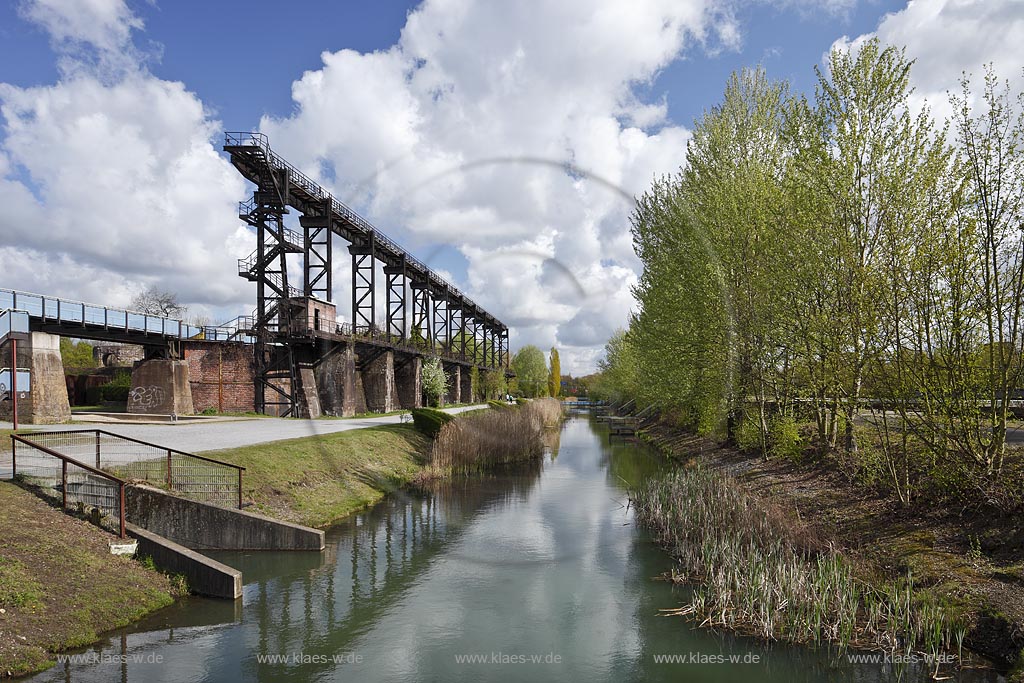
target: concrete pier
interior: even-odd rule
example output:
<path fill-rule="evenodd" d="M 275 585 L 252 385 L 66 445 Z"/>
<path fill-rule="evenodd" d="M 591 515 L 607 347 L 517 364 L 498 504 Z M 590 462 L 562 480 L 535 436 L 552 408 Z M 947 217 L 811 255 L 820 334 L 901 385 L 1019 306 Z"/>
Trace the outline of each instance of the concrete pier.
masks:
<path fill-rule="evenodd" d="M 152 359 L 138 362 L 134 365 L 130 390 L 127 405 L 127 412 L 137 414 L 165 414 L 188 415 L 194 414 L 188 361 L 164 359 Z"/>
<path fill-rule="evenodd" d="M 19 341 L 17 345 L 17 367 L 30 371 L 30 387 L 18 387 L 18 406 L 19 422 L 27 424 L 58 424 L 70 421 L 71 415 L 63 364 L 60 352 L 60 337 L 34 331 L 27 340 Z M 9 341 L 0 346 L 0 367 L 10 366 L 11 346 Z M 0 419 L 11 420 L 12 400 L 0 402 Z"/>

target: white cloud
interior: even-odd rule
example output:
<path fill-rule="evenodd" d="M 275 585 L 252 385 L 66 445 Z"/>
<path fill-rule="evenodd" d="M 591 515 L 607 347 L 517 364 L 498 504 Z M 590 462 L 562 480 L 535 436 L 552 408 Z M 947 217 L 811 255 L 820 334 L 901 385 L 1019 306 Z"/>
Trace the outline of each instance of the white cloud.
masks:
<path fill-rule="evenodd" d="M 597 349 L 617 326 L 623 326 L 633 302 L 629 289 L 637 268 L 628 227 L 629 197 L 643 191 L 655 174 L 675 170 L 683 159 L 688 131 L 667 121 L 664 100 L 640 100 L 634 86 L 650 84 L 661 69 L 690 49 L 735 48 L 740 34 L 728 6 L 699 0 L 590 1 L 486 3 L 463 0 L 429 0 L 409 15 L 398 44 L 385 51 L 363 54 L 348 50 L 323 54 L 323 68 L 305 73 L 292 87 L 297 112 L 285 119 L 265 118 L 260 126 L 283 156 L 330 184 L 338 197 L 364 209 L 380 227 L 420 255 L 430 243 L 456 244 L 467 262 L 467 294 L 513 327 L 513 345 L 564 346 L 563 369 L 576 373 L 592 370 Z"/>
<path fill-rule="evenodd" d="M 939 120 L 951 115 L 947 92 L 959 92 L 959 80 L 963 72 L 973 75 L 974 93 L 980 92 L 985 66 L 991 62 L 1000 77 L 1011 81 L 1014 90 L 1019 92 L 1024 84 L 1022 73 L 1024 66 L 1024 3 L 1020 0 L 911 0 L 905 9 L 885 15 L 874 32 L 851 39 L 845 36 L 836 42 L 835 47 L 844 48 L 855 47 L 875 35 L 885 44 L 907 48 L 907 57 L 916 60 L 912 70 L 912 83 L 916 90 L 911 104 L 919 105 L 926 100 Z"/>
<path fill-rule="evenodd" d="M 60 80 L 54 85 L 25 88 L 0 83 L 0 108 L 5 132 L 0 146 L 0 201 L 7 208 L 0 217 L 0 268 L 6 286 L 115 305 L 126 305 L 132 293 L 152 284 L 177 292 L 186 302 L 232 308 L 252 297 L 236 274 L 234 258 L 243 254 L 249 239 L 237 220 L 236 201 L 244 196 L 244 182 L 211 144 L 221 125 L 210 118 L 201 101 L 181 83 L 157 79 L 138 63 L 131 46 L 130 33 L 142 25 L 121 1 L 66 2 L 39 0 L 22 5 L 22 14 L 46 28 L 66 62 Z"/>

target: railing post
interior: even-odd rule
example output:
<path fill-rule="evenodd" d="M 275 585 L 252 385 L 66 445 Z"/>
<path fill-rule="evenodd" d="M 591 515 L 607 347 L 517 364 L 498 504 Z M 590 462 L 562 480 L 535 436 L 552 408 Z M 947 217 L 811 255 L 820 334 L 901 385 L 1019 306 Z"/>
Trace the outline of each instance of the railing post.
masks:
<path fill-rule="evenodd" d="M 238 476 L 238 508 L 241 509 L 242 507 L 242 470 L 238 468 L 237 472 Z"/>
<path fill-rule="evenodd" d="M 99 430 L 96 430 L 96 437 L 95 450 L 96 468 L 101 470 L 101 438 Z"/>
<path fill-rule="evenodd" d="M 119 506 L 120 538 L 124 539 L 126 535 L 125 504 L 125 484 L 121 483 L 119 486 Z"/>
<path fill-rule="evenodd" d="M 172 452 L 169 448 L 167 451 L 167 470 L 166 479 L 168 490 L 172 490 Z"/>
<path fill-rule="evenodd" d="M 67 509 L 67 460 L 62 460 L 62 509 L 65 510 Z"/>
<path fill-rule="evenodd" d="M 12 462 L 12 481 L 16 476 L 16 445 L 17 441 L 12 433 L 11 438 Z"/>

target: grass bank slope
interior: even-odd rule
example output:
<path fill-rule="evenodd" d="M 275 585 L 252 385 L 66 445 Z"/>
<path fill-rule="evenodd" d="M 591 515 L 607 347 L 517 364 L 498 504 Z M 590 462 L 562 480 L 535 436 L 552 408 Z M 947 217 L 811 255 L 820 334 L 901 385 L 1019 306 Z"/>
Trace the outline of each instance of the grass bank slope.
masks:
<path fill-rule="evenodd" d="M 33 494 L 9 482 L 0 482 L 0 645 L 0 676 L 19 675 L 46 668 L 53 663 L 53 653 L 94 642 L 100 633 L 123 626 L 173 601 L 171 582 L 165 575 L 147 569 L 134 560 L 110 555 L 108 542 L 114 537 L 95 526 L 54 509 Z"/>
<path fill-rule="evenodd" d="M 315 527 L 322 527 L 375 503 L 384 496 L 412 480 L 419 471 L 430 448 L 430 440 L 410 425 L 384 425 L 373 427 L 208 452 L 204 455 L 247 467 L 243 481 L 243 498 L 254 503 L 254 510 L 273 517 Z"/>

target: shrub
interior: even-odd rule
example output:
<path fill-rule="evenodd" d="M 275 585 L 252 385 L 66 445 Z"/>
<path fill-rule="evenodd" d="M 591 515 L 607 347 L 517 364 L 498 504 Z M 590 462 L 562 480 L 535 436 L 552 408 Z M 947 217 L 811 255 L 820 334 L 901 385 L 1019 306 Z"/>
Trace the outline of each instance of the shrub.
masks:
<path fill-rule="evenodd" d="M 439 410 L 428 408 L 418 408 L 411 411 L 414 425 L 419 431 L 431 438 L 435 438 L 443 426 L 447 423 L 455 419 L 452 415 Z"/>
<path fill-rule="evenodd" d="M 487 403 L 490 408 L 498 410 L 505 410 L 511 408 L 510 404 L 501 401 L 493 400 L 488 400 Z"/>
<path fill-rule="evenodd" d="M 523 405 L 527 405 L 529 402 L 529 400 L 521 397 L 517 397 L 515 400 L 517 405 L 521 406 Z"/>
<path fill-rule="evenodd" d="M 131 384 L 131 374 L 128 372 L 121 372 L 114 376 L 112 381 L 100 387 L 100 395 L 102 400 L 110 402 L 127 402 Z"/>
<path fill-rule="evenodd" d="M 791 416 L 778 415 L 771 420 L 768 433 L 769 453 L 770 457 L 778 457 L 798 461 L 802 454 L 805 445 L 796 422 Z"/>
<path fill-rule="evenodd" d="M 752 451 L 761 448 L 761 432 L 756 422 L 753 418 L 745 416 L 735 428 L 735 438 L 737 446 L 744 451 Z"/>

